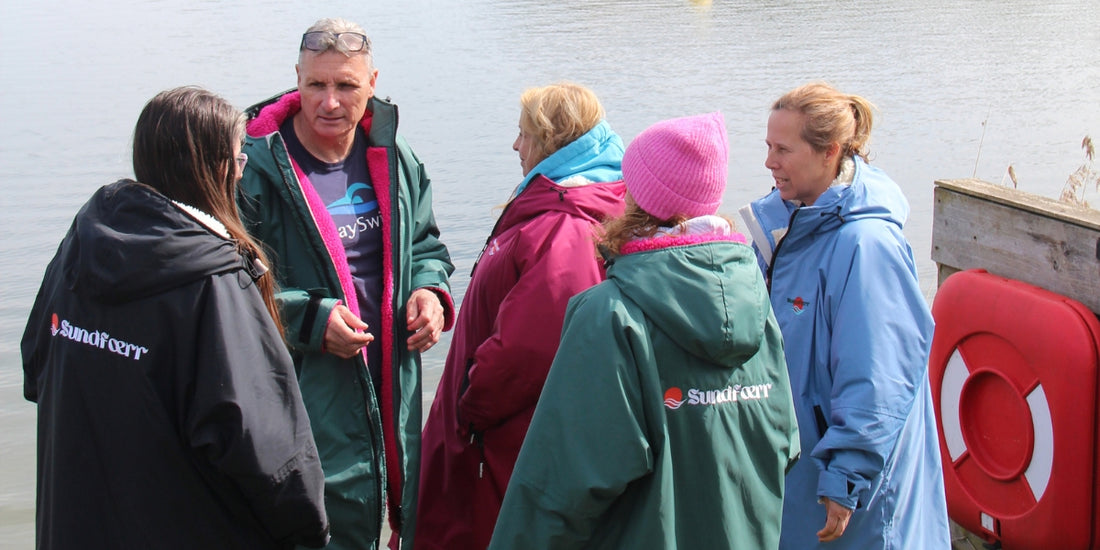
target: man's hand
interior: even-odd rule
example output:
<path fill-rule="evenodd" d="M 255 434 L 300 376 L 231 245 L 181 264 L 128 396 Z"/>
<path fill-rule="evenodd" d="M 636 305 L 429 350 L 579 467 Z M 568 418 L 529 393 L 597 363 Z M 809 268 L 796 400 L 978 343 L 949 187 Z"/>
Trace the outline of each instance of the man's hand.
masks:
<path fill-rule="evenodd" d="M 849 522 L 852 510 L 825 497 L 821 497 L 826 508 L 826 522 L 824 528 L 817 533 L 820 542 L 829 542 L 837 539 L 842 536 Z"/>
<path fill-rule="evenodd" d="M 430 290 L 421 288 L 414 291 L 409 298 L 407 305 L 407 329 L 414 334 L 407 339 L 407 348 L 411 351 L 425 352 L 438 342 L 441 334 L 444 321 L 444 309 L 436 293 Z"/>
<path fill-rule="evenodd" d="M 368 330 L 369 326 L 356 316 L 345 305 L 337 305 L 332 311 L 329 318 L 324 337 L 325 351 L 343 358 L 350 358 L 361 352 L 362 349 L 374 340 L 374 336 L 367 332 L 359 332 Z"/>

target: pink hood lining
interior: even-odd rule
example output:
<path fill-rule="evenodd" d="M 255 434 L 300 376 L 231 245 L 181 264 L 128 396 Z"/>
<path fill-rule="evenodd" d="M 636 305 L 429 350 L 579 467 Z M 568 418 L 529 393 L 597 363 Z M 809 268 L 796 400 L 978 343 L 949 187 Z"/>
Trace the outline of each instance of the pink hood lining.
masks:
<path fill-rule="evenodd" d="M 300 92 L 296 91 L 286 94 L 274 103 L 265 106 L 255 118 L 247 124 L 247 132 L 250 137 L 262 137 L 278 131 L 280 125 L 291 116 L 301 110 L 301 101 Z"/>
<path fill-rule="evenodd" d="M 680 246 L 684 246 L 719 241 L 747 244 L 745 236 L 739 232 L 727 235 L 708 234 L 704 235 L 687 235 L 669 236 L 636 240 L 623 244 L 619 252 L 623 255 L 656 250 Z"/>

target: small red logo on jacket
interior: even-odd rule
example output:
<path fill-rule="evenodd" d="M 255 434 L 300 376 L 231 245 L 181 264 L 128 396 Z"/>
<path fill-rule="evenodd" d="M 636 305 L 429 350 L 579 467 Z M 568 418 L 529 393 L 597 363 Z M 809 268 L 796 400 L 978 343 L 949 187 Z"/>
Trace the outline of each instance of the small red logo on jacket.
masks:
<path fill-rule="evenodd" d="M 671 387 L 664 393 L 664 403 L 666 407 L 674 410 L 679 408 L 684 403 L 681 389 L 677 387 Z"/>
<path fill-rule="evenodd" d="M 787 302 L 791 304 L 794 312 L 796 315 L 800 315 L 811 302 L 806 301 L 801 297 L 797 297 L 793 299 L 787 299 Z"/>

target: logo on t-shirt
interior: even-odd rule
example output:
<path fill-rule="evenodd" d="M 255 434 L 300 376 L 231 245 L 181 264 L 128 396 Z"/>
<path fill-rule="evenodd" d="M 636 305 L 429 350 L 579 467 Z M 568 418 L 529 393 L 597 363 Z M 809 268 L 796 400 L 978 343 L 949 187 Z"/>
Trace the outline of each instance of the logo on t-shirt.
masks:
<path fill-rule="evenodd" d="M 377 200 L 365 200 L 359 193 L 372 191 L 371 187 L 364 183 L 356 183 L 348 187 L 347 191 L 344 197 L 333 202 L 326 207 L 332 216 L 353 215 L 358 216 L 379 210 Z"/>
<path fill-rule="evenodd" d="M 381 224 L 381 217 L 378 202 L 371 186 L 364 183 L 356 183 L 348 187 L 344 197 L 330 203 L 326 207 L 337 227 L 341 239 L 353 242 L 357 240 L 360 234 L 365 231 L 380 230 Z"/>

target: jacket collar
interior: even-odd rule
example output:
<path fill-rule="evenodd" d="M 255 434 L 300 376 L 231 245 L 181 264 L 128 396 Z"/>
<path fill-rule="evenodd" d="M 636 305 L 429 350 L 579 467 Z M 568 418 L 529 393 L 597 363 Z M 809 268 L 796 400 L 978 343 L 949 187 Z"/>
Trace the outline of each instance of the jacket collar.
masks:
<path fill-rule="evenodd" d="M 251 137 L 260 137 L 272 134 L 278 131 L 281 125 L 301 110 L 301 96 L 299 91 L 293 90 L 248 110 L 256 115 L 247 124 L 247 134 Z M 376 102 L 373 97 L 369 102 L 360 124 L 364 131 L 370 136 L 374 108 Z"/>
<path fill-rule="evenodd" d="M 581 177 L 592 182 L 604 182 L 622 180 L 621 161 L 625 149 L 622 140 L 610 127 L 606 121 L 601 121 L 595 127 L 541 161 L 528 174 L 513 193 L 513 197 L 518 196 L 529 183 L 541 175 L 552 181 L 557 182 L 567 178 Z"/>

